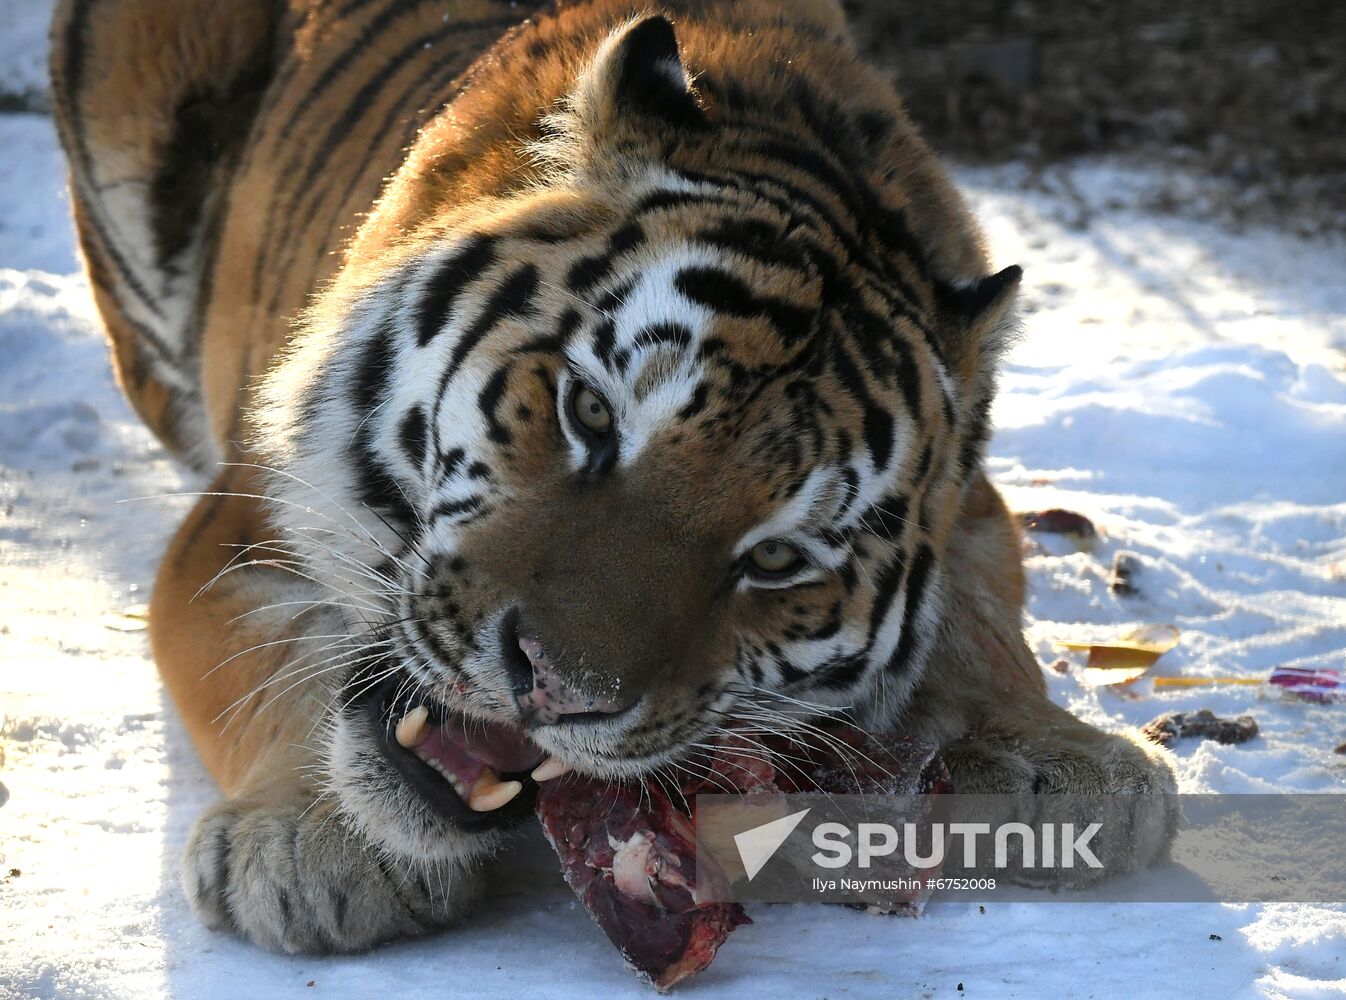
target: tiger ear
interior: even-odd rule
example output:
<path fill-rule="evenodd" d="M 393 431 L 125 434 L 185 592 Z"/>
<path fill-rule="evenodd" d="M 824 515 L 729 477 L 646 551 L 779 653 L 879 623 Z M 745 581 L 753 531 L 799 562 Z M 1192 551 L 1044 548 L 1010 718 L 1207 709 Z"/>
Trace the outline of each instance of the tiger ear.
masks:
<path fill-rule="evenodd" d="M 1019 266 L 1010 266 L 995 274 L 963 282 L 940 281 L 936 285 L 936 297 L 946 350 L 954 364 L 965 377 L 976 378 L 977 370 L 999 358 L 1011 338 L 1014 325 L 1014 307 L 1023 271 Z"/>
<path fill-rule="evenodd" d="M 944 283 L 941 296 L 945 310 L 952 313 L 966 325 L 988 322 L 993 324 L 1003 318 L 1003 314 L 1012 304 L 1022 277 L 1022 268 L 1014 264 L 997 273 L 960 284 Z"/>
<path fill-rule="evenodd" d="M 679 129 L 701 131 L 710 126 L 710 121 L 698 103 L 682 63 L 673 26 L 664 16 L 654 15 L 633 20 L 615 31 L 600 47 L 592 63 L 582 74 L 572 99 L 572 106 L 582 125 L 591 136 L 608 134 L 614 126 L 643 119 Z"/>

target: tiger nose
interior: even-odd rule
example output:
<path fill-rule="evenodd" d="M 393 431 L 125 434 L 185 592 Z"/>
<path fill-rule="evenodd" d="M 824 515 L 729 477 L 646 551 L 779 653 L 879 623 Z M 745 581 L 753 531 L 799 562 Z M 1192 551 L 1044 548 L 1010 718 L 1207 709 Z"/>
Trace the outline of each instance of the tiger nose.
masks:
<path fill-rule="evenodd" d="M 630 706 L 613 696 L 587 692 L 570 683 L 561 675 L 539 639 L 525 634 L 516 634 L 514 641 L 519 655 L 506 656 L 514 682 L 514 698 L 526 726 L 552 725 L 560 721 L 571 722 L 596 721 L 621 711 Z"/>

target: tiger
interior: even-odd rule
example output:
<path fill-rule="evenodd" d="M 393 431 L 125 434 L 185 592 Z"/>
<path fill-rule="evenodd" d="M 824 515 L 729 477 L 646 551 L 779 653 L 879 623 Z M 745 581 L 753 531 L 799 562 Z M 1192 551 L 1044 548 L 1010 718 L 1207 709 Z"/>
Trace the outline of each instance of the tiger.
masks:
<path fill-rule="evenodd" d="M 184 895 L 204 924 L 282 953 L 350 952 L 464 921 L 515 842 L 540 784 L 571 771 L 607 781 L 655 780 L 710 754 L 726 732 L 799 733 L 829 718 L 937 743 L 958 791 L 1117 793 L 1127 812 L 1127 836 L 1093 845 L 1110 870 L 1132 870 L 1164 857 L 1177 819 L 1171 758 L 1133 733 L 1104 733 L 1053 703 L 1023 633 L 1024 576 L 1019 528 L 987 475 L 984 457 L 999 364 L 1018 332 L 1019 266 L 995 269 L 968 205 L 908 117 L 888 75 L 860 58 L 836 0 L 559 0 L 555 4 L 438 0 L 59 0 L 51 32 L 52 95 L 82 259 L 123 393 L 144 423 L 203 483 L 159 566 L 150 606 L 149 647 L 177 714 L 222 797 L 197 820 L 181 864 Z"/>

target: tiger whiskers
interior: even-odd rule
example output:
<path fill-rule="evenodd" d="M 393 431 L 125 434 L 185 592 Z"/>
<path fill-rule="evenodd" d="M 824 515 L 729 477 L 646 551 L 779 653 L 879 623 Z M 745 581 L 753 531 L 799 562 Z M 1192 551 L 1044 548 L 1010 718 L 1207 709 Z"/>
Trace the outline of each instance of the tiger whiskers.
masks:
<path fill-rule="evenodd" d="M 260 683 L 225 708 L 214 721 L 229 716 L 223 728 L 228 729 L 238 716 L 243 706 L 273 686 L 289 681 L 286 687 L 275 693 L 252 713 L 255 719 L 289 692 L 336 670 L 355 668 L 393 655 L 393 650 L 385 648 L 392 645 L 391 637 L 373 641 L 364 637 L 352 636 L 349 641 L 338 641 L 288 661 Z M 315 663 L 306 663 L 306 659 L 334 649 L 334 653 Z M 277 641 L 259 646 L 275 645 L 284 640 Z M 301 641 L 312 637 L 294 637 Z"/>
<path fill-rule="evenodd" d="M 193 599 L 199 596 L 225 576 L 239 568 L 262 564 L 288 570 L 292 567 L 304 570 L 306 574 L 295 573 L 312 582 L 339 591 L 336 583 L 314 579 L 313 575 L 317 570 L 311 559 L 306 559 L 299 550 L 306 546 L 333 558 L 351 571 L 355 578 L 343 578 L 333 574 L 338 583 L 367 595 L 391 593 L 402 597 L 413 594 L 387 574 L 317 540 L 305 537 L 292 537 L 285 539 L 271 539 L 246 544 L 238 543 L 226 543 L 225 547 L 238 547 L 241 551 L 199 590 Z M 267 562 L 248 561 L 240 562 L 244 557 L 256 553 L 272 553 L 275 558 L 267 557 Z"/>

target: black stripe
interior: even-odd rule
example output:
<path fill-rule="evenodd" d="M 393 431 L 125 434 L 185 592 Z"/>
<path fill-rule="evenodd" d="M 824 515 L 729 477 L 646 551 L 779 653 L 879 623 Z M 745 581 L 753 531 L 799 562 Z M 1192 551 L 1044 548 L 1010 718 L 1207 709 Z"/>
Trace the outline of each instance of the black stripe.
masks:
<path fill-rule="evenodd" d="M 371 334 L 355 371 L 350 393 L 352 402 L 361 418 L 367 417 L 386 395 L 387 383 L 392 374 L 395 361 L 395 333 L 386 325 L 382 325 Z"/>
<path fill-rule="evenodd" d="M 631 347 L 621 350 L 616 359 L 616 365 L 619 371 L 625 373 L 631 356 L 638 348 L 668 346 L 684 352 L 692 345 L 692 334 L 689 328 L 682 324 L 674 322 L 666 322 L 647 325 L 640 330 L 633 339 Z"/>
<path fill-rule="evenodd" d="M 478 405 L 488 424 L 488 437 L 497 444 L 508 445 L 512 440 L 511 432 L 499 420 L 498 409 L 506 388 L 511 371 L 510 366 L 506 365 L 496 371 L 479 394 Z"/>
<path fill-rule="evenodd" d="M 677 418 L 681 421 L 687 421 L 701 412 L 705 408 L 710 390 L 705 380 L 699 382 L 693 393 L 691 400 L 679 411 Z"/>
<path fill-rule="evenodd" d="M 935 333 L 921 313 L 914 311 L 917 301 L 909 292 L 903 292 L 900 288 L 895 291 L 886 287 L 881 283 L 869 283 L 870 290 L 882 299 L 889 309 L 916 328 L 921 335 L 923 341 L 936 359 L 947 368 L 947 361 L 943 347 Z M 896 281 L 890 277 L 888 281 Z"/>
<path fill-rule="evenodd" d="M 852 653 L 837 658 L 819 668 L 813 675 L 814 681 L 812 686 L 835 690 L 841 690 L 851 687 L 869 667 L 868 657 L 863 653 Z"/>
<path fill-rule="evenodd" d="M 596 355 L 605 366 L 609 368 L 613 367 L 615 347 L 615 322 L 609 318 L 604 318 L 595 328 L 593 334 L 594 350 Z"/>
<path fill-rule="evenodd" d="M 362 503 L 372 510 L 386 514 L 392 520 L 404 526 L 413 523 L 413 512 L 402 489 L 390 470 L 379 460 L 370 443 L 368 433 L 360 433 L 353 448 L 352 466 L 359 470 L 358 491 Z"/>
<path fill-rule="evenodd" d="M 348 0 L 345 4 L 334 13 L 333 20 L 340 21 L 344 20 L 359 12 L 360 9 L 367 6 L 372 2 L 380 2 L 380 0 Z"/>
<path fill-rule="evenodd" d="M 731 169 L 719 172 L 692 171 L 683 169 L 680 174 L 690 180 L 743 190 L 770 204 L 790 219 L 798 219 L 801 211 L 806 211 L 814 217 L 824 231 L 842 245 L 847 255 L 857 263 L 867 266 L 895 286 L 896 292 L 910 303 L 906 308 L 909 313 L 920 301 L 906 280 L 860 241 L 857 220 L 848 226 L 843 226 L 840 219 L 807 188 L 795 184 L 777 175 L 741 169 Z M 909 318 L 921 327 L 923 333 L 929 335 L 918 315 L 912 312 Z M 771 194 L 770 188 L 778 189 L 782 195 Z"/>
<path fill-rule="evenodd" d="M 272 212 L 273 227 L 268 233 L 265 246 L 278 246 L 277 253 L 260 255 L 254 278 L 254 286 L 260 299 L 260 280 L 263 273 L 274 269 L 284 274 L 295 266 L 293 246 L 297 247 L 306 227 L 288 225 L 278 239 L 273 229 L 284 220 L 307 217 L 298 207 L 306 195 L 318 201 L 318 193 L 326 189 L 317 185 L 318 179 L 329 170 L 331 159 L 341 144 L 348 141 L 359 120 L 375 102 L 388 82 L 418 54 L 459 33 L 505 27 L 518 21 L 516 16 L 502 16 L 478 21 L 450 23 L 435 31 L 412 40 L 398 52 L 389 55 L 382 63 L 382 69 L 365 83 L 347 105 L 339 119 L 330 125 L 321 143 L 303 143 L 287 165 L 287 173 L 300 173 L 300 159 L 308 152 L 307 163 L 287 205 Z M 271 298 L 270 310 L 275 313 L 282 286 L 278 283 Z M 320 247 L 317 262 L 319 267 L 330 251 L 325 241 Z M 418 73 L 414 93 L 420 93 L 425 77 Z"/>
<path fill-rule="evenodd" d="M 906 574 L 906 565 L 899 552 L 894 557 L 893 561 L 885 567 L 876 584 L 875 600 L 871 610 L 866 645 L 868 649 L 872 649 L 880 629 Z"/>
<path fill-rule="evenodd" d="M 72 124 L 69 137 L 75 149 L 81 168 L 81 180 L 96 191 L 99 186 L 95 177 L 93 158 L 88 145 L 81 98 L 84 82 L 89 22 L 94 0 L 75 3 L 65 35 L 65 50 L 67 54 L 63 69 L 69 116 Z M 162 311 L 133 273 L 98 217 L 98 202 L 91 192 L 80 200 L 89 210 L 84 217 L 98 236 L 106 255 L 133 296 L 156 317 L 162 317 Z M 171 355 L 160 342 L 157 347 Z"/>
<path fill-rule="evenodd" d="M 884 469 L 892 457 L 894 422 L 889 412 L 877 405 L 870 405 L 865 407 L 863 419 L 863 431 L 867 446 L 874 457 L 875 468 Z"/>
<path fill-rule="evenodd" d="M 454 51 L 438 59 L 412 80 L 403 93 L 389 108 L 380 124 L 371 132 L 361 161 L 349 174 L 348 183 L 340 195 L 330 202 L 332 208 L 323 237 L 314 244 L 321 249 L 315 265 L 321 267 L 339 227 L 348 221 L 347 205 L 376 157 L 381 165 L 384 149 L 405 149 L 411 144 L 422 121 L 431 111 L 449 103 L 441 93 L 449 83 L 462 76 L 463 65 L 471 58 L 472 52 Z M 390 130 L 403 119 L 407 119 L 395 143 L 388 144 L 384 141 Z M 313 188 L 311 200 L 319 204 L 324 201 L 328 185 Z M 376 176 L 369 185 L 374 194 L 382 179 Z M 462 89 L 461 79 L 458 90 Z"/>
<path fill-rule="evenodd" d="M 630 222 L 615 231 L 610 237 L 604 251 L 600 254 L 580 258 L 569 268 L 566 282 L 572 290 L 580 294 L 587 292 L 610 274 L 615 260 L 639 246 L 644 237 L 644 231 L 638 223 Z"/>
<path fill-rule="evenodd" d="M 858 524 L 866 532 L 891 542 L 899 542 L 907 525 L 907 517 L 909 502 L 907 497 L 899 495 L 891 497 L 884 497 L 867 511 Z"/>
<path fill-rule="evenodd" d="M 744 191 L 770 204 L 788 218 L 798 219 L 801 211 L 806 211 L 816 219 L 821 229 L 841 243 L 848 256 L 860 263 L 872 263 L 872 256 L 859 242 L 854 225 L 844 227 L 834 213 L 808 190 L 777 176 L 743 169 L 730 169 L 719 172 L 692 171 L 684 169 L 679 172 L 690 180 Z M 782 194 L 776 195 L 763 188 L 777 188 Z"/>
<path fill-rule="evenodd" d="M 675 322 L 663 322 L 648 325 L 641 329 L 635 337 L 633 343 L 637 346 L 650 346 L 669 345 L 685 351 L 690 345 L 692 340 L 692 332 L 686 325 Z"/>
<path fill-rule="evenodd" d="M 475 234 L 443 263 L 427 284 L 426 294 L 418 311 L 417 334 L 417 345 L 424 348 L 444 328 L 454 304 L 466 284 L 475 280 L 497 260 L 496 241 L 492 236 Z"/>
<path fill-rule="evenodd" d="M 260 299 L 261 276 L 272 268 L 286 274 L 296 265 L 290 248 L 301 245 L 300 236 L 313 220 L 298 209 L 305 198 L 316 200 L 325 189 L 316 185 L 317 179 L 329 170 L 333 154 L 340 143 L 348 141 L 359 120 L 379 96 L 383 88 L 417 52 L 448 35 L 447 29 L 441 29 L 431 35 L 421 36 L 382 62 L 380 70 L 367 80 L 345 106 L 339 118 L 329 124 L 322 142 L 299 142 L 282 173 L 286 176 L 297 177 L 286 204 L 273 210 L 271 226 L 264 242 L 269 251 L 260 255 L 254 274 L 254 291 Z M 330 83 L 329 75 L 339 63 L 343 67 L 355 49 L 348 48 L 331 63 L 320 79 L 302 98 L 279 135 L 289 136 L 309 105 Z M 401 13 L 395 4 L 387 8 L 363 31 L 384 32 L 389 21 Z M 278 281 L 269 305 L 270 312 L 276 312 L 281 285 Z M 293 219 L 304 219 L 307 225 L 293 225 Z M 329 250 L 325 244 L 319 251 L 325 256 Z M 279 268 L 273 268 L 271 260 L 278 261 Z M 277 226 L 284 226 L 278 237 L 276 233 Z"/>
<path fill-rule="evenodd" d="M 808 673 L 796 667 L 785 659 L 783 655 L 778 654 L 773 657 L 773 661 L 777 669 L 782 682 L 787 686 L 795 684 L 809 677 Z"/>
<path fill-rule="evenodd" d="M 680 270 L 675 279 L 675 287 L 685 296 L 694 302 L 705 305 L 719 312 L 742 317 L 757 317 L 765 312 L 764 306 L 748 286 L 736 277 L 720 269 L 703 266 L 696 266 Z"/>
<path fill-rule="evenodd" d="M 896 123 L 888 112 L 878 109 L 868 109 L 858 113 L 855 122 L 856 126 L 872 150 L 876 150 L 879 145 L 886 140 L 893 130 Z"/>
<path fill-rule="evenodd" d="M 439 454 L 437 458 L 436 473 L 439 478 L 447 478 L 454 475 L 466 459 L 466 452 L 461 448 L 454 448 L 448 452 Z"/>
<path fill-rule="evenodd" d="M 393 332 L 385 326 L 375 331 L 365 349 L 355 372 L 350 394 L 352 403 L 362 422 L 352 445 L 352 467 L 359 471 L 356 480 L 361 501 L 371 509 L 387 513 L 392 518 L 406 525 L 412 521 L 412 511 L 402 490 L 390 471 L 377 456 L 372 444 L 373 430 L 371 417 L 375 410 L 387 397 L 388 383 L 395 370 L 395 338 Z"/>
<path fill-rule="evenodd" d="M 443 502 L 435 506 L 431 514 L 431 521 L 444 517 L 455 517 L 462 514 L 475 512 L 480 509 L 483 501 L 480 496 L 474 495 L 460 500 Z"/>
<path fill-rule="evenodd" d="M 531 311 L 530 301 L 538 285 L 538 270 L 532 263 L 525 263 L 513 271 L 496 289 L 481 312 L 467 329 L 455 340 L 453 351 L 438 384 L 434 415 L 444 403 L 448 386 L 461 367 L 469 353 L 485 338 L 496 325 L 507 318 L 524 315 Z M 437 418 L 433 425 L 437 429 L 439 424 Z"/>
<path fill-rule="evenodd" d="M 807 639 L 815 641 L 829 640 L 839 632 L 843 624 L 842 601 L 836 601 L 831 606 L 828 613 L 828 617 L 821 626 L 807 633 Z"/>
<path fill-rule="evenodd" d="M 915 475 L 915 481 L 917 485 L 923 484 L 930 470 L 933 456 L 931 444 L 927 442 L 924 447 L 918 463 Z"/>
<path fill-rule="evenodd" d="M 201 234 L 202 216 L 212 190 L 221 188 L 220 173 L 231 169 L 246 138 L 258 107 L 274 72 L 273 20 L 257 46 L 229 81 L 199 83 L 197 90 L 182 97 L 174 111 L 169 139 L 159 152 L 149 187 L 149 210 L 158 268 L 173 277 L 182 273 L 172 262 Z"/>
<path fill-rule="evenodd" d="M 378 37 L 396 20 L 412 11 L 420 2 L 390 2 L 374 18 L 360 27 L 358 35 L 329 62 L 317 80 L 294 106 L 278 134 L 285 136 L 293 135 L 299 121 L 318 97 L 326 93 L 334 81 L 342 75 L 353 60 L 376 49 Z"/>
<path fill-rule="evenodd" d="M 743 317 L 766 316 L 783 339 L 794 340 L 811 332 L 814 326 L 814 315 L 812 311 L 786 303 L 776 298 L 758 296 L 738 278 L 719 268 L 703 266 L 694 266 L 680 269 L 674 283 L 678 291 L 690 300 L 720 312 Z"/>
<path fill-rule="evenodd" d="M 633 276 L 623 280 L 603 294 L 594 304 L 594 309 L 599 313 L 610 317 L 620 309 L 636 286 L 636 280 Z"/>
<path fill-rule="evenodd" d="M 886 668 L 891 672 L 899 672 L 906 668 L 918 638 L 915 631 L 915 618 L 919 612 L 933 559 L 932 550 L 923 542 L 918 548 L 913 559 L 907 589 L 903 618 L 903 626 L 898 645 Z"/>
<path fill-rule="evenodd" d="M 705 192 L 690 192 L 678 190 L 661 189 L 648 194 L 639 201 L 634 208 L 631 218 L 635 219 L 647 214 L 665 210 L 714 205 L 733 209 L 737 207 L 736 203 L 723 193 L 717 191 Z M 692 180 L 689 174 L 682 174 Z"/>
<path fill-rule="evenodd" d="M 550 354 L 562 351 L 581 322 L 581 316 L 575 308 L 567 307 L 557 322 L 556 332 L 552 334 L 543 334 L 526 341 L 514 349 L 513 353 L 518 355 L 534 353 Z M 547 379 L 549 385 L 551 380 Z"/>
<path fill-rule="evenodd" d="M 965 435 L 960 451 L 959 464 L 962 477 L 966 478 L 981 459 L 984 447 L 989 435 L 989 419 L 990 399 L 980 399 L 972 409 L 970 423 Z"/>
<path fill-rule="evenodd" d="M 885 468 L 892 455 L 894 422 L 892 416 L 871 397 L 862 375 L 841 344 L 836 344 L 832 353 L 833 366 L 841 383 L 856 400 L 862 410 L 863 432 L 867 446 L 877 469 Z"/>
<path fill-rule="evenodd" d="M 801 145 L 774 139 L 759 143 L 754 152 L 782 163 L 797 172 L 804 174 L 819 187 L 828 189 L 834 194 L 848 212 L 862 225 L 869 219 L 869 205 L 877 201 L 873 193 L 862 194 L 855 184 L 818 152 Z"/>
<path fill-rule="evenodd" d="M 793 110 L 803 115 L 819 142 L 804 146 L 797 130 L 760 121 L 740 124 L 735 145 L 811 177 L 816 185 L 830 189 L 855 221 L 857 232 L 877 236 L 887 249 L 906 255 L 922 278 L 928 277 L 929 267 L 927 255 L 907 226 L 905 210 L 886 207 L 872 186 L 847 171 L 847 164 L 838 159 L 835 150 L 854 150 L 858 143 L 847 114 L 833 105 L 824 110 L 814 106 L 818 95 L 805 85 L 795 84 Z M 886 261 L 881 258 L 870 261 L 913 302 L 917 301 L 910 286 Z M 755 132 L 774 137 L 753 146 L 749 138 Z"/>
<path fill-rule="evenodd" d="M 847 300 L 843 313 L 847 329 L 853 332 L 855 341 L 865 355 L 868 368 L 878 376 L 894 381 L 901 392 L 908 412 L 913 420 L 920 420 L 922 403 L 921 374 L 910 346 L 893 324 L 880 318 L 864 306 L 858 294 L 852 294 Z M 894 362 L 889 355 L 897 355 Z"/>
<path fill-rule="evenodd" d="M 423 407 L 415 406 L 406 415 L 400 423 L 399 438 L 402 449 L 412 467 L 420 471 L 424 461 L 428 437 L 425 414 Z"/>
<path fill-rule="evenodd" d="M 696 240 L 714 248 L 726 250 L 768 265 L 792 270 L 807 274 L 809 266 L 800 243 L 788 241 L 776 227 L 762 220 L 741 218 L 735 215 L 730 215 L 696 233 Z"/>
<path fill-rule="evenodd" d="M 467 356 L 496 325 L 508 318 L 526 315 L 530 308 L 530 301 L 538 285 L 538 272 L 535 265 L 529 263 L 521 266 L 511 273 L 497 289 L 473 323 L 456 341 L 445 373 L 441 381 L 441 394 L 449 381 L 462 365 Z"/>

